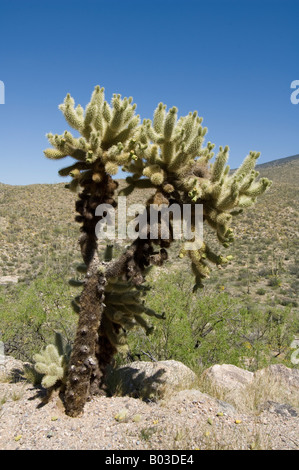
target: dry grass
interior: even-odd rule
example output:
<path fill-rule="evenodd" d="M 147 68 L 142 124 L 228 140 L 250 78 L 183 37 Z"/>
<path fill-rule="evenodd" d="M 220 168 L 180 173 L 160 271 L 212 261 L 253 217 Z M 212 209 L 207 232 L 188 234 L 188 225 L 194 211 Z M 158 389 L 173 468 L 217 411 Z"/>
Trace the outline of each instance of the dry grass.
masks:
<path fill-rule="evenodd" d="M 216 385 L 210 381 L 207 377 L 201 378 L 201 383 L 199 387 L 201 391 L 213 397 L 231 404 L 241 413 L 249 413 L 258 415 L 261 411 L 262 405 L 269 401 L 286 404 L 299 411 L 299 400 L 298 391 L 295 392 L 286 387 L 285 383 L 277 378 L 261 375 L 256 375 L 252 382 L 241 387 L 230 390 L 224 388 Z"/>

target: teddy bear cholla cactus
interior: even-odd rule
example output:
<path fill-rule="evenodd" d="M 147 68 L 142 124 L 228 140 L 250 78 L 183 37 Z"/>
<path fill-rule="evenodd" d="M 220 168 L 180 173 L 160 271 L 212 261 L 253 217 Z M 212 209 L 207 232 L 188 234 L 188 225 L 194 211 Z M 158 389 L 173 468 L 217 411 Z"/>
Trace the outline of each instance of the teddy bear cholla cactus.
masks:
<path fill-rule="evenodd" d="M 129 296 L 144 283 L 146 271 L 152 264 L 161 265 L 167 258 L 167 249 L 173 241 L 171 221 L 169 238 L 165 240 L 160 236 L 155 240 L 151 240 L 149 227 L 145 227 L 146 238 L 137 238 L 119 258 L 100 261 L 97 250 L 96 225 L 100 218 L 95 215 L 95 209 L 100 204 L 106 203 L 116 207 L 115 195 L 119 184 L 112 178 L 120 168 L 132 175 L 127 178 L 127 187 L 120 193 L 126 196 L 137 188 L 154 188 L 154 193 L 147 202 L 148 212 L 150 204 L 192 204 L 202 204 L 204 220 L 214 229 L 218 240 L 222 246 L 227 247 L 233 241 L 232 218 L 244 208 L 254 204 L 256 197 L 264 192 L 271 184 L 265 177 L 257 181 L 258 174 L 254 169 L 258 153 L 250 152 L 239 169 L 231 175 L 227 163 L 229 147 L 221 148 L 212 163 L 214 145 L 209 142 L 203 146 L 207 129 L 202 127 L 202 119 L 194 112 L 178 119 L 176 107 L 167 110 L 165 105 L 160 103 L 154 113 L 153 121 L 145 120 L 140 125 L 140 118 L 135 113 L 136 106 L 131 100 L 114 94 L 110 105 L 105 101 L 103 88 L 96 86 L 85 111 L 80 105 L 76 106 L 72 97 L 68 94 L 60 108 L 70 126 L 80 133 L 81 137 L 75 137 L 68 131 L 61 135 L 48 134 L 48 138 L 53 147 L 44 151 L 47 158 L 60 159 L 71 155 L 75 163 L 59 171 L 60 176 L 70 176 L 71 180 L 67 187 L 73 191 L 78 191 L 76 209 L 79 215 L 75 218 L 81 225 L 80 247 L 84 263 L 85 278 L 83 282 L 83 289 L 74 306 L 79 314 L 78 328 L 70 360 L 65 399 L 67 413 L 75 417 L 81 412 L 89 393 L 103 387 L 105 368 L 110 362 L 117 348 L 116 339 L 125 338 L 127 328 L 137 323 L 149 329 L 141 314 L 152 314 L 135 295 L 136 307 L 129 303 L 135 296 Z M 218 265 L 227 263 L 229 258 L 213 252 L 205 241 L 197 250 L 187 250 L 182 244 L 179 257 L 189 256 L 195 277 L 195 288 L 202 286 L 202 280 L 209 275 L 210 263 Z M 157 234 L 161 235 L 160 226 Z"/>
<path fill-rule="evenodd" d="M 62 357 L 58 353 L 57 349 L 54 344 L 49 344 L 43 352 L 34 356 L 34 360 L 36 361 L 35 366 L 36 371 L 43 375 L 42 384 L 45 388 L 49 388 L 55 385 L 59 381 L 63 379 L 64 375 L 64 369 L 62 363 Z"/>
<path fill-rule="evenodd" d="M 66 380 L 67 367 L 70 353 L 70 345 L 64 343 L 62 336 L 58 331 L 55 335 L 55 344 L 48 344 L 45 349 L 38 354 L 34 355 L 34 360 L 35 362 L 34 367 L 35 371 L 42 375 L 41 384 L 47 389 L 51 389 L 58 384 L 65 384 Z"/>
<path fill-rule="evenodd" d="M 136 152 L 143 164 L 142 172 L 132 164 L 125 165 L 125 169 L 134 173 L 128 184 L 134 185 L 141 175 L 148 177 L 154 186 L 158 186 L 164 197 L 169 200 L 186 203 L 203 204 L 203 210 L 204 220 L 215 230 L 218 240 L 226 248 L 233 240 L 233 231 L 230 226 L 233 216 L 255 203 L 257 196 L 261 194 L 270 186 L 271 182 L 266 177 L 256 181 L 258 174 L 254 169 L 256 161 L 261 153 L 251 151 L 238 170 L 231 175 L 227 164 L 229 147 L 220 148 L 213 164 L 209 163 L 214 155 L 213 151 L 214 145 L 208 142 L 206 148 L 202 146 L 207 129 L 202 127 L 202 118 L 198 117 L 197 112 L 191 113 L 185 117 L 181 117 L 177 122 L 177 110 L 174 106 L 166 114 L 166 107 L 161 102 L 155 111 L 153 122 L 146 120 L 141 127 L 139 133 L 139 139 L 144 145 L 137 147 Z M 202 287 L 202 279 L 209 275 L 209 268 L 206 261 L 218 264 L 225 264 L 229 258 L 214 254 L 206 243 L 198 251 L 192 250 L 187 252 L 183 247 L 180 253 L 181 258 L 186 254 L 191 258 L 192 268 L 196 277 L 196 287 Z"/>

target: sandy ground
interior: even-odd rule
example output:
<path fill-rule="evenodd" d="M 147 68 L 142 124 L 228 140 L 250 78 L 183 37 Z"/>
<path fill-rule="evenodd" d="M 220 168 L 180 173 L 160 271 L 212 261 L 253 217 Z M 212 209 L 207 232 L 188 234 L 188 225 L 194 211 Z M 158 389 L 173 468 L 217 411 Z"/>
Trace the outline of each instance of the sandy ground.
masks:
<path fill-rule="evenodd" d="M 16 383 L 0 382 L 0 450 L 25 450 L 171 450 L 272 449 L 299 450 L 299 434 L 298 417 L 284 408 L 278 412 L 270 408 L 257 414 L 239 414 L 232 406 L 196 391 L 182 391 L 168 400 L 146 403 L 138 399 L 126 397 L 95 397 L 86 404 L 83 415 L 78 418 L 72 418 L 65 415 L 63 405 L 58 396 L 52 398 L 49 403 L 43 404 L 41 397 L 41 390 L 24 381 Z"/>

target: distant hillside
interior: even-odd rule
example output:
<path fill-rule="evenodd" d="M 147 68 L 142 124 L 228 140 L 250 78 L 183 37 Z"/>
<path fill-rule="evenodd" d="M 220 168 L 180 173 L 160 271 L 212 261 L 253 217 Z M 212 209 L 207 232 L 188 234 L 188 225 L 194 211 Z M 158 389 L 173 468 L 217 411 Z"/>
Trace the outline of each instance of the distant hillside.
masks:
<path fill-rule="evenodd" d="M 267 305 L 290 305 L 297 308 L 297 300 L 299 269 L 297 260 L 298 256 L 298 199 L 299 155 L 258 165 L 261 176 L 266 176 L 273 180 L 273 184 L 269 191 L 259 199 L 257 205 L 235 219 L 235 244 L 228 250 L 234 257 L 234 261 L 229 266 L 222 270 L 215 269 L 206 285 L 218 289 L 223 289 L 233 295 L 248 293 Z M 28 281 L 46 269 L 70 272 L 81 258 L 78 246 L 79 226 L 74 220 L 75 212 L 74 207 L 76 196 L 64 188 L 64 183 L 56 184 L 18 186 L 0 185 L 0 280 L 9 276 L 18 276 L 19 282 Z M 205 234 L 209 241 L 217 250 L 221 251 L 212 232 L 205 227 Z M 145 196 L 144 189 L 129 197 L 129 202 L 141 202 Z M 172 268 L 182 269 L 185 263 L 177 260 L 176 245 L 173 250 L 173 260 Z M 126 183 L 122 179 L 120 188 Z"/>
<path fill-rule="evenodd" d="M 257 168 L 261 168 L 261 167 L 265 168 L 275 166 L 280 166 L 287 163 L 291 162 L 295 160 L 295 161 L 299 158 L 299 154 L 296 155 L 287 157 L 274 160 L 260 164 L 257 165 Z"/>
<path fill-rule="evenodd" d="M 299 154 L 294 156 L 276 160 L 256 166 L 257 170 L 260 171 L 261 176 L 266 176 L 272 180 L 276 183 L 285 183 L 289 186 L 291 185 L 298 188 L 298 176 Z"/>

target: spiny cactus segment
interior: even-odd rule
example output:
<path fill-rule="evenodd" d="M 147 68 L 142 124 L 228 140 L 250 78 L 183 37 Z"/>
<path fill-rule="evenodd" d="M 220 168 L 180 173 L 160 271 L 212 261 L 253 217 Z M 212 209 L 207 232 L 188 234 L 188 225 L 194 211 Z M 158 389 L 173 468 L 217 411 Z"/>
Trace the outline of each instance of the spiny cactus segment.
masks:
<path fill-rule="evenodd" d="M 66 372 L 71 348 L 69 344 L 65 345 L 63 341 L 62 337 L 60 333 L 56 333 L 55 338 L 55 344 L 51 344 L 47 345 L 45 349 L 38 354 L 34 356 L 35 365 L 34 366 L 37 372 L 43 375 L 42 382 L 41 382 L 44 387 L 48 389 L 54 386 L 58 383 L 61 382 L 65 383 L 66 377 Z"/>

